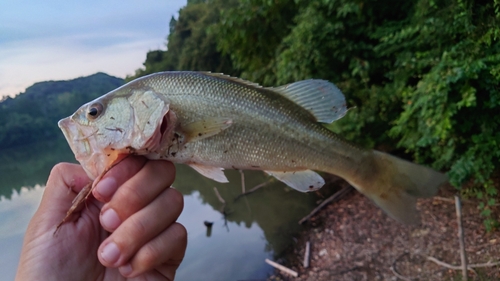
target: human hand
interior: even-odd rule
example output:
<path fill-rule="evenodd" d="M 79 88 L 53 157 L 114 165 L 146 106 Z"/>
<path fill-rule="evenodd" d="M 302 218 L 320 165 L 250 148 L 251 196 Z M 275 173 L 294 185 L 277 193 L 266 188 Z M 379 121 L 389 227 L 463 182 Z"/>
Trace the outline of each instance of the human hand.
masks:
<path fill-rule="evenodd" d="M 16 280 L 130 280 L 140 277 L 146 280 L 173 280 L 177 269 L 184 256 L 187 242 L 187 233 L 183 226 L 175 222 L 182 211 L 183 205 L 182 195 L 175 189 L 169 188 L 175 178 L 175 167 L 168 161 L 148 161 L 142 157 L 128 157 L 109 171 L 97 185 L 93 192 L 95 198 L 89 197 L 84 206 L 68 219 L 54 236 L 55 226 L 62 220 L 77 194 L 90 181 L 80 165 L 63 163 L 55 166 L 50 175 L 39 207 L 29 224 L 25 236 Z"/>

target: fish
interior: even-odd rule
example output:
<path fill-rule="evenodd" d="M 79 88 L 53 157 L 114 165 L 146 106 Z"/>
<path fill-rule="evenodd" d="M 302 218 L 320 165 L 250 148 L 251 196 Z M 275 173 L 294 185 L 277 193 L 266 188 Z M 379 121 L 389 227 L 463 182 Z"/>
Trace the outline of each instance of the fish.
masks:
<path fill-rule="evenodd" d="M 136 79 L 82 106 L 72 115 L 59 121 L 59 125 L 75 156 L 95 185 L 107 170 L 130 154 L 142 155 L 150 159 L 161 159 L 188 165 L 204 176 L 218 182 L 228 182 L 223 169 L 261 170 L 300 192 L 318 191 L 326 182 L 317 172 L 333 174 L 342 178 L 371 200 L 395 220 L 405 223 L 414 223 L 419 220 L 416 205 L 417 198 L 432 197 L 448 179 L 446 175 L 433 169 L 404 160 L 383 152 L 363 148 L 345 140 L 323 126 L 341 118 L 348 113 L 345 96 L 334 84 L 326 80 L 310 79 L 275 87 L 263 87 L 255 83 L 218 73 L 186 71 L 156 73 Z M 91 189 L 86 189 L 87 197 Z"/>

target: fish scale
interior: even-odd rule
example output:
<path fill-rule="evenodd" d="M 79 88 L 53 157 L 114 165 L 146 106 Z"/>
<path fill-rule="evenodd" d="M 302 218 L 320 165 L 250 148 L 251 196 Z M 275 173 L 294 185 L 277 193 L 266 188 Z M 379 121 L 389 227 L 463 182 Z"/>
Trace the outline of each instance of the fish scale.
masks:
<path fill-rule="evenodd" d="M 171 103 L 171 108 L 179 117 L 179 123 L 190 123 L 208 116 L 227 116 L 232 118 L 234 123 L 231 128 L 213 137 L 201 140 L 188 146 L 173 157 L 166 155 L 168 160 L 187 159 L 192 155 L 196 157 L 195 161 L 210 165 L 217 164 L 224 168 L 255 169 L 255 165 L 261 169 L 270 169 L 282 171 L 308 167 L 317 170 L 327 172 L 337 158 L 325 157 L 325 154 L 331 155 L 331 149 L 348 153 L 344 142 L 318 124 L 311 122 L 312 116 L 300 107 L 270 91 L 258 92 L 261 88 L 251 89 L 244 85 L 232 83 L 213 77 L 200 75 L 196 73 L 181 73 L 177 75 L 162 76 L 159 80 L 152 76 L 142 81 L 143 85 L 151 87 L 156 91 L 167 96 Z M 340 167 L 349 167 L 350 163 L 334 164 Z M 294 153 L 290 155 L 288 146 L 294 147 Z M 205 88 L 199 88 L 199 84 L 206 84 Z M 170 80 L 180 81 L 174 85 Z M 176 89 L 170 92 L 164 90 L 172 88 Z M 351 158 L 345 156 L 340 159 Z M 303 132 L 308 132 L 305 137 Z"/>

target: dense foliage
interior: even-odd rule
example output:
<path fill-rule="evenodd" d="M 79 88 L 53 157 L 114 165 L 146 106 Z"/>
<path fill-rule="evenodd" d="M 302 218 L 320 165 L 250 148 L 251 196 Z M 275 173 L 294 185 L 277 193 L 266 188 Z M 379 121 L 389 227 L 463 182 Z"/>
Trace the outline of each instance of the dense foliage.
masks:
<path fill-rule="evenodd" d="M 189 70 L 209 71 L 229 74 L 237 76 L 239 73 L 233 67 L 229 55 L 223 55 L 217 48 L 217 33 L 209 32 L 209 27 L 220 20 L 220 13 L 221 7 L 228 1 L 212 1 L 208 2 L 200 0 L 189 0 L 188 5 L 180 10 L 178 19 L 172 17 L 170 23 L 170 31 L 167 46 L 168 51 L 158 50 L 148 52 L 146 60 L 144 64 L 145 69 L 138 69 L 133 77 L 128 77 L 127 80 L 160 71 Z"/>
<path fill-rule="evenodd" d="M 144 69 L 137 71 L 137 76 L 161 70 L 208 70 L 240 75 L 244 78 L 266 85 L 276 85 L 309 78 L 324 78 L 336 83 L 344 92 L 352 109 L 343 119 L 328 127 L 361 145 L 402 153 L 416 161 L 447 171 L 453 185 L 457 187 L 468 186 L 464 193 L 474 194 L 485 202 L 480 205 L 487 217 L 498 193 L 491 177 L 498 171 L 500 156 L 500 90 L 500 1 L 434 0 L 399 1 L 394 0 L 372 1 L 350 0 L 207 0 L 191 1 L 180 11 L 178 20 L 172 19 L 167 51 L 149 52 Z"/>
<path fill-rule="evenodd" d="M 52 81 L 36 83 L 14 98 L 7 98 L 0 102 L 0 147 L 4 148 L 25 144 L 37 142 L 41 140 L 50 140 L 56 138 L 61 138 L 62 134 L 57 125 L 59 120 L 70 115 L 83 104 L 116 88 L 123 84 L 123 80 L 103 73 L 99 73 L 89 76 L 67 81 Z"/>

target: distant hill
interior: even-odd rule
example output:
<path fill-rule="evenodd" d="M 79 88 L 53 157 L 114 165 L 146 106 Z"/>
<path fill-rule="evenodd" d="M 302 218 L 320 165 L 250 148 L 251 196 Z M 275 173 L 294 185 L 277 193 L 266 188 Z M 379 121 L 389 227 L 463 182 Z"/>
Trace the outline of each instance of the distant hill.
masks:
<path fill-rule="evenodd" d="M 97 73 L 92 75 L 65 81 L 49 81 L 36 83 L 14 98 L 6 98 L 0 102 L 0 149 L 23 144 L 27 144 L 42 140 L 48 140 L 63 136 L 57 125 L 59 120 L 71 114 L 78 108 L 85 103 L 110 91 L 124 84 L 124 80 L 104 73 Z"/>

